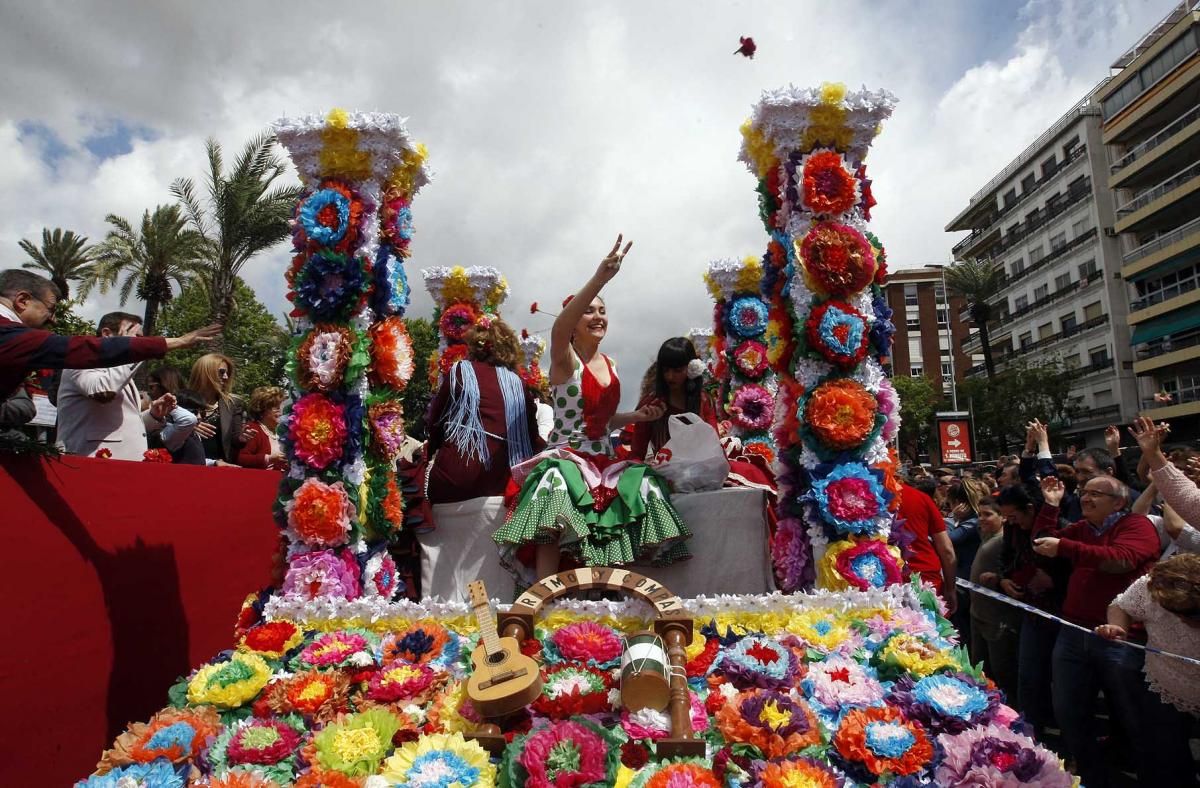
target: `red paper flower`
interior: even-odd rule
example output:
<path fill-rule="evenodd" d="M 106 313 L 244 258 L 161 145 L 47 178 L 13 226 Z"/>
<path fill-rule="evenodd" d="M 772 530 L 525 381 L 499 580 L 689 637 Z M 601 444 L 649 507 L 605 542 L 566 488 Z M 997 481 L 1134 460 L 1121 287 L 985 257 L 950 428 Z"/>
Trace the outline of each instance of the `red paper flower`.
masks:
<path fill-rule="evenodd" d="M 112 457 L 112 452 L 107 448 L 102 448 L 97 450 L 94 456 L 97 458 L 108 459 Z"/>

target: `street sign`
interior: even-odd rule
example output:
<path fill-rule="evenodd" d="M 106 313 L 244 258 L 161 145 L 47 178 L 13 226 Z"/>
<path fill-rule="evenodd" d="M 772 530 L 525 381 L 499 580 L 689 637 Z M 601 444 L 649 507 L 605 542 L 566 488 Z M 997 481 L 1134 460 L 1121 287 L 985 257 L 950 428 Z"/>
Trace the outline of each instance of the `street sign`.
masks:
<path fill-rule="evenodd" d="M 973 463 L 974 454 L 971 442 L 971 425 L 969 413 L 961 412 L 942 412 L 935 415 L 941 464 L 950 465 Z"/>

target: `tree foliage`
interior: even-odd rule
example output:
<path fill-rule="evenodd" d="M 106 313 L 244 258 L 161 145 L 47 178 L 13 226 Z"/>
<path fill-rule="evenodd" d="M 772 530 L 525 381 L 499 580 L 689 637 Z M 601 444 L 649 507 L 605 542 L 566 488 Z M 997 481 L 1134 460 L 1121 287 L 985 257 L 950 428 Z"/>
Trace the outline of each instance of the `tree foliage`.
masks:
<path fill-rule="evenodd" d="M 96 324 L 85 319 L 76 314 L 75 309 L 80 303 L 64 300 L 59 301 L 55 308 L 53 325 L 48 327 L 52 332 L 65 336 L 93 336 L 96 332 Z"/>
<path fill-rule="evenodd" d="M 285 362 L 289 347 L 288 334 L 258 299 L 253 291 L 239 278 L 234 280 L 234 294 L 239 306 L 225 323 L 223 352 L 234 360 L 236 367 L 234 386 L 236 392 L 244 396 L 260 385 L 286 386 Z M 211 307 L 206 291 L 194 284 L 186 288 L 163 309 L 160 320 L 161 334 L 168 336 L 178 336 L 211 323 Z M 194 348 L 170 354 L 166 362 L 182 370 L 186 378 L 194 361 L 210 349 Z"/>
<path fill-rule="evenodd" d="M 920 455 L 928 453 L 930 438 L 932 434 L 934 413 L 945 405 L 945 395 L 938 391 L 932 382 L 925 376 L 912 377 L 904 375 L 892 378 L 892 382 L 900 398 L 901 404 L 901 425 L 898 437 L 901 455 L 913 461 Z"/>
<path fill-rule="evenodd" d="M 1076 413 L 1070 393 L 1073 374 L 1058 361 L 1033 364 L 1013 364 L 990 378 L 969 378 L 958 386 L 959 401 L 968 403 L 974 415 L 976 436 L 981 445 L 990 445 L 996 453 L 1005 453 L 1009 446 L 1023 444 L 1027 423 L 1036 418 L 1050 425 L 1051 429 L 1060 428 Z"/>
<path fill-rule="evenodd" d="M 967 302 L 971 319 L 980 333 L 981 347 L 988 379 L 994 378 L 996 373 L 990 343 L 989 322 L 994 316 L 995 309 L 988 301 L 997 295 L 1004 286 L 1005 279 L 1003 269 L 986 260 L 967 260 L 959 262 L 944 271 L 947 289 L 962 296 Z"/>
<path fill-rule="evenodd" d="M 177 205 L 158 205 L 153 213 L 145 211 L 139 228 L 135 229 L 127 219 L 113 214 L 107 216 L 106 221 L 112 226 L 105 239 L 96 249 L 96 263 L 80 289 L 81 298 L 95 286 L 104 294 L 124 275 L 124 279 L 119 292 L 121 306 L 125 305 L 131 295 L 145 302 L 143 330 L 146 335 L 154 334 L 160 309 L 174 298 L 173 283 L 181 292 L 194 278 L 200 269 L 199 263 L 205 251 L 205 241 L 197 231 L 188 228 L 188 222 Z"/>
<path fill-rule="evenodd" d="M 297 186 L 278 186 L 275 182 L 286 173 L 287 165 L 275 152 L 276 139 L 271 134 L 262 134 L 250 140 L 226 172 L 221 147 L 213 138 L 206 142 L 208 167 L 203 196 L 190 178 L 176 179 L 171 188 L 195 230 L 204 238 L 205 246 L 202 277 L 210 302 L 210 321 L 226 323 L 239 305 L 235 283 L 244 265 L 257 254 L 268 249 L 289 236 L 289 221 L 296 201 L 302 190 Z"/>
<path fill-rule="evenodd" d="M 437 348 L 438 338 L 436 329 L 431 320 L 424 318 L 406 318 L 405 322 L 414 347 L 415 374 L 404 391 L 403 402 L 407 433 L 416 438 L 424 439 L 427 435 L 426 413 L 432 394 L 427 372 L 429 358 Z"/>
<path fill-rule="evenodd" d="M 64 300 L 71 298 L 69 281 L 87 278 L 93 263 L 93 248 L 87 245 L 88 237 L 78 236 L 70 230 L 43 228 L 40 247 L 26 239 L 19 240 L 19 246 L 31 259 L 23 263 L 24 268 L 39 271 L 48 277 L 59 289 Z"/>

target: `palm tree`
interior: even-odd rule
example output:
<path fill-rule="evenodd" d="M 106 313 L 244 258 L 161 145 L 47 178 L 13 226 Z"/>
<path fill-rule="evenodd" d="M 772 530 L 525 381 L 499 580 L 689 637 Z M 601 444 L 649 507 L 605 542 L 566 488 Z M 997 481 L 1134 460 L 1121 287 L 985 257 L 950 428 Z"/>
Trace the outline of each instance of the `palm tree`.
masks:
<path fill-rule="evenodd" d="M 1002 290 L 1005 280 L 1003 269 L 986 260 L 963 260 L 945 269 L 945 279 L 948 290 L 962 296 L 967 302 L 971 321 L 978 327 L 987 377 L 991 380 L 995 375 L 995 371 L 989 336 L 988 322 L 994 317 L 994 307 L 988 302 Z"/>
<path fill-rule="evenodd" d="M 85 296 L 95 285 L 103 294 L 116 284 L 121 275 L 125 277 L 120 289 L 120 303 L 124 305 L 132 293 L 145 302 L 143 330 L 148 336 L 154 333 L 160 308 L 173 298 L 172 282 L 181 290 L 198 274 L 206 247 L 204 239 L 197 231 L 188 228 L 188 219 L 184 217 L 178 205 L 158 205 L 153 213 L 145 211 L 137 231 L 125 218 L 110 213 L 105 221 L 112 226 L 105 239 L 96 249 L 97 263 L 89 277 L 85 279 L 80 291 Z"/>
<path fill-rule="evenodd" d="M 62 300 L 67 301 L 70 295 L 69 281 L 83 279 L 87 277 L 93 264 L 93 249 L 87 245 L 87 237 L 76 235 L 73 231 L 69 230 L 43 228 L 40 248 L 24 238 L 18 244 L 32 260 L 23 263 L 24 268 L 37 270 L 45 273 L 60 290 Z"/>
<path fill-rule="evenodd" d="M 202 199 L 191 179 L 177 179 L 170 189 L 180 202 L 193 228 L 204 238 L 205 250 L 200 279 L 208 291 L 214 321 L 224 323 L 236 307 L 234 295 L 236 281 L 242 268 L 252 257 L 278 243 L 290 234 L 289 221 L 294 204 L 302 189 L 297 186 L 275 186 L 275 181 L 286 173 L 286 163 L 273 152 L 276 141 L 272 134 L 261 134 L 247 143 L 229 171 L 225 173 L 221 146 L 211 138 L 206 143 L 208 170 L 205 187 L 208 193 Z"/>

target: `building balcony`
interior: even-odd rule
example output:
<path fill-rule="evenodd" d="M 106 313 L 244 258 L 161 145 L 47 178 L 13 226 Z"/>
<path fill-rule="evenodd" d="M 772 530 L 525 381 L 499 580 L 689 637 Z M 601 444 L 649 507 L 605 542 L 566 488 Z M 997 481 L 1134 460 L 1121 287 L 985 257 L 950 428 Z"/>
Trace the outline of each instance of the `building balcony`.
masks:
<path fill-rule="evenodd" d="M 1039 233 L 1059 217 L 1093 197 L 1090 176 L 1064 193 L 1066 199 L 1054 205 L 1047 205 L 1034 221 L 1022 222 L 1016 231 L 1004 235 L 997 244 L 989 249 L 993 259 Z"/>
<path fill-rule="evenodd" d="M 996 366 L 1000 366 L 1022 357 L 1038 351 L 1043 351 L 1061 342 L 1082 336 L 1095 330 L 1109 323 L 1110 317 L 1106 313 L 1085 322 L 1032 342 L 1018 348 L 1012 348 L 1001 354 L 994 354 L 997 347 L 993 346 L 993 360 Z M 968 370 L 968 375 L 977 367 L 982 368 L 981 364 Z"/>
<path fill-rule="evenodd" d="M 1120 419 L 1121 411 L 1119 403 L 1095 408 L 1089 408 L 1075 416 L 1066 419 L 1063 426 L 1068 432 L 1078 431 L 1089 426 L 1098 426 L 1102 424 L 1106 425 L 1112 423 L 1114 419 Z"/>
<path fill-rule="evenodd" d="M 1131 278 L 1195 246 L 1200 245 L 1200 217 L 1196 217 L 1182 225 L 1151 240 L 1122 255 L 1122 276 L 1127 279 Z"/>
<path fill-rule="evenodd" d="M 1052 250 L 1037 261 L 1027 266 L 1019 272 L 1013 275 L 1005 277 L 1003 286 L 1006 288 L 1051 265 L 1061 258 L 1085 246 L 1089 245 L 1092 240 L 1096 238 L 1098 234 L 1097 229 L 1093 227 L 1084 233 L 1068 242 L 1064 245 Z"/>
<path fill-rule="evenodd" d="M 1139 226 L 1153 226 L 1148 220 L 1154 217 L 1156 223 L 1170 221 L 1172 216 L 1178 215 L 1179 211 L 1173 211 L 1168 216 L 1167 209 L 1179 205 L 1187 214 L 1187 208 L 1182 201 L 1194 202 L 1188 198 L 1200 193 L 1200 161 L 1196 161 L 1158 184 L 1137 194 L 1134 198 L 1117 208 L 1117 221 L 1114 228 L 1117 233 L 1130 231 Z"/>
<path fill-rule="evenodd" d="M 1130 302 L 1130 312 L 1128 321 L 1132 326 L 1193 305 L 1200 300 L 1200 290 L 1196 290 L 1196 283 L 1192 280 L 1185 280 L 1184 282 L 1149 296 Z"/>
<path fill-rule="evenodd" d="M 1152 399 L 1142 401 L 1141 414 L 1156 421 L 1168 420 L 1196 414 L 1200 414 L 1200 393 L 1193 393 L 1183 392 L 1176 396 L 1176 401 L 1170 404 L 1158 402 Z"/>
<path fill-rule="evenodd" d="M 1193 334 L 1184 334 L 1167 338 L 1138 347 L 1135 352 L 1135 361 L 1133 367 L 1134 375 L 1144 375 L 1166 368 L 1200 359 L 1200 331 Z"/>
<path fill-rule="evenodd" d="M 998 227 L 993 223 L 986 228 L 975 230 L 955 244 L 952 248 L 952 255 L 957 259 L 977 256 L 966 254 L 970 251 L 974 251 L 987 239 L 997 240 L 1000 236 Z"/>
<path fill-rule="evenodd" d="M 1173 161 L 1178 166 L 1180 157 L 1189 156 L 1193 148 L 1181 144 L 1200 134 L 1200 105 L 1196 105 L 1170 123 L 1160 131 L 1132 148 L 1110 166 L 1110 188 L 1127 188 L 1152 178 L 1161 179 L 1164 170 L 1169 169 Z"/>

